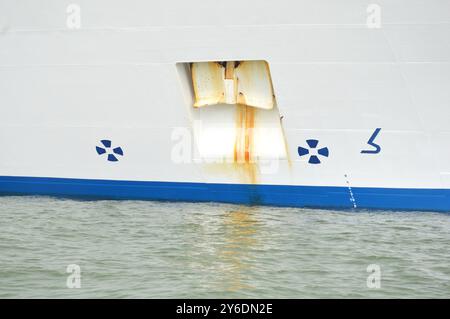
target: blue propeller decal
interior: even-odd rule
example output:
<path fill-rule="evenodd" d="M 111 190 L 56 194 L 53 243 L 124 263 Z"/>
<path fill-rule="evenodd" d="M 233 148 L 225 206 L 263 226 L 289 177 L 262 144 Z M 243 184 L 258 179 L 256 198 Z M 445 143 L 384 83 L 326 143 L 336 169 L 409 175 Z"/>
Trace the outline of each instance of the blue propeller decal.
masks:
<path fill-rule="evenodd" d="M 96 151 L 98 155 L 108 154 L 107 155 L 107 160 L 111 162 L 115 162 L 119 161 L 118 156 L 122 156 L 125 154 L 124 153 L 121 147 L 115 147 L 114 149 L 110 149 L 112 148 L 112 142 L 109 140 L 101 140 L 102 147 L 100 146 L 96 146 Z"/>
<path fill-rule="evenodd" d="M 319 141 L 314 139 L 308 139 L 310 140 L 306 140 L 306 142 L 309 148 L 299 147 L 298 148 L 298 153 L 300 157 L 310 154 L 310 151 L 317 148 Z M 310 155 L 308 162 L 310 164 L 319 164 L 321 163 L 320 159 L 318 155 L 319 155 L 323 157 L 328 157 L 329 155 L 329 150 L 326 146 L 317 150 L 317 155 Z"/>

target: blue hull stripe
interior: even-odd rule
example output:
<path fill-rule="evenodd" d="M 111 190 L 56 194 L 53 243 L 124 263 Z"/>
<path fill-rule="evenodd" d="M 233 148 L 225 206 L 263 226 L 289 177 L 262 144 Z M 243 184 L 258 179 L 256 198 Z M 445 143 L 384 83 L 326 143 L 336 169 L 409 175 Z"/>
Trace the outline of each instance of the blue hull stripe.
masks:
<path fill-rule="evenodd" d="M 332 208 L 353 208 L 353 204 L 347 187 L 309 186 L 263 185 L 223 184 L 171 182 L 124 181 L 56 178 L 25 177 L 0 176 L 0 195 L 42 195 L 97 199 L 148 200 L 202 202 L 210 201 L 252 205 L 265 205 L 299 207 Z M 358 208 L 400 210 L 450 211 L 450 189 L 423 189 L 355 187 L 351 189 Z"/>

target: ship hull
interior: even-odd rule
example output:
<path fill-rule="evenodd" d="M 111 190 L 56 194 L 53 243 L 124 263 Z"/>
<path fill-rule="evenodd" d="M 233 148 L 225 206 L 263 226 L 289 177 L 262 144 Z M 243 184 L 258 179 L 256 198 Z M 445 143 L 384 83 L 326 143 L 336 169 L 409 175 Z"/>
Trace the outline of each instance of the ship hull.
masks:
<path fill-rule="evenodd" d="M 193 202 L 216 202 L 249 205 L 265 205 L 285 207 L 304 207 L 330 209 L 353 209 L 358 208 L 380 210 L 408 210 L 448 211 L 448 203 L 450 199 L 450 190 L 442 189 L 358 188 L 349 189 L 344 187 L 312 186 L 260 185 L 226 184 L 217 184 L 173 182 L 120 181 L 58 178 L 12 177 L 0 177 L 0 195 L 41 195 L 83 199 L 140 200 L 172 201 Z"/>
<path fill-rule="evenodd" d="M 26 0 L 26 9 L 12 1 L 0 1 L 0 195 L 44 195 L 95 198 L 185 201 L 212 201 L 253 205 L 269 205 L 303 207 L 450 211 L 450 2 L 436 0 L 430 1 L 382 0 L 375 8 L 370 2 L 348 0 L 338 4 L 331 0 L 313 1 L 242 2 L 233 0 L 219 6 L 207 1 L 134 1 L 130 4 L 99 0 L 82 2 L 74 8 L 71 2 L 44 0 L 39 2 Z M 189 69 L 191 63 L 212 61 L 267 61 L 276 100 L 270 118 L 260 109 L 250 124 L 259 130 L 258 155 L 248 155 L 248 135 L 241 138 L 243 162 L 230 162 L 224 141 L 228 141 L 217 127 L 236 127 L 233 106 L 195 108 Z M 280 128 L 275 135 L 264 129 Z M 198 121 L 203 122 L 203 129 L 195 129 Z M 235 8 L 230 15 L 224 14 L 230 8 Z"/>

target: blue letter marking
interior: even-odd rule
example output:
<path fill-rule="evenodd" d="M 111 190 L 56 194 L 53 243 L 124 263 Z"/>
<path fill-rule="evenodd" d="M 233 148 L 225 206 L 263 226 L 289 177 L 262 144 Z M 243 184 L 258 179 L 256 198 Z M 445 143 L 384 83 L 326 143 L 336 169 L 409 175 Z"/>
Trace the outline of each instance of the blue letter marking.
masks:
<path fill-rule="evenodd" d="M 374 147 L 376 149 L 372 150 L 362 150 L 361 153 L 364 154 L 376 154 L 380 153 L 381 149 L 381 148 L 378 144 L 374 143 L 374 141 L 378 135 L 381 130 L 381 128 L 377 128 L 372 135 L 368 141 L 367 144 Z"/>

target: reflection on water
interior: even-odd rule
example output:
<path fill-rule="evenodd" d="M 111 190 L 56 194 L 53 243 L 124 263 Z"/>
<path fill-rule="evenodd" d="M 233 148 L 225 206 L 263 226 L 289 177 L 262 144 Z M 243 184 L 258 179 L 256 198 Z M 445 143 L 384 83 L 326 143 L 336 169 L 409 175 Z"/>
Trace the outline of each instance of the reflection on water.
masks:
<path fill-rule="evenodd" d="M 254 249 L 258 243 L 258 223 L 256 219 L 256 209 L 251 207 L 241 207 L 227 212 L 223 215 L 223 223 L 224 227 L 223 238 L 224 245 L 218 253 L 218 257 L 223 264 L 224 288 L 225 291 L 235 292 L 244 289 L 253 289 L 252 283 L 245 281 L 245 274 L 248 273 L 252 265 L 249 261 L 253 260 Z"/>
<path fill-rule="evenodd" d="M 450 215 L 415 212 L 350 212 L 268 207 L 246 207 L 208 203 L 200 204 L 144 202 L 140 201 L 79 201 L 37 197 L 0 197 L 0 298 L 52 297 L 57 298 L 311 298 L 366 297 L 389 298 L 450 297 L 450 253 L 448 247 L 450 240 Z M 367 266 L 372 264 L 381 265 L 382 280 L 380 289 L 367 289 Z M 75 263 L 81 267 L 81 289 L 68 289 L 66 267 Z"/>

